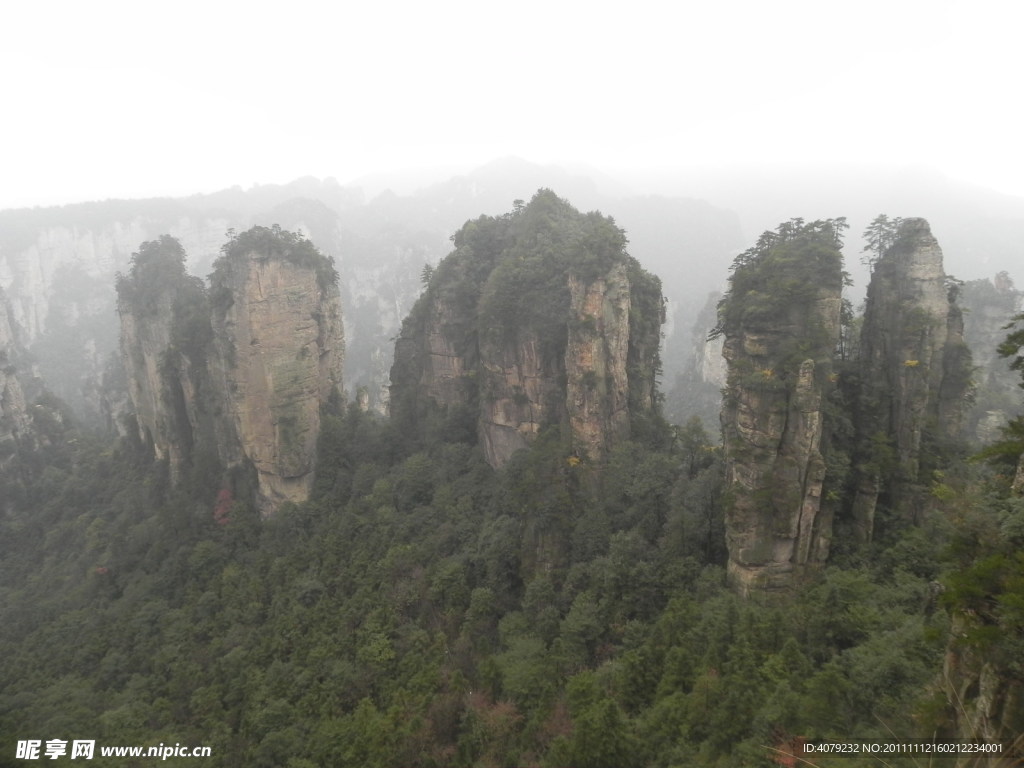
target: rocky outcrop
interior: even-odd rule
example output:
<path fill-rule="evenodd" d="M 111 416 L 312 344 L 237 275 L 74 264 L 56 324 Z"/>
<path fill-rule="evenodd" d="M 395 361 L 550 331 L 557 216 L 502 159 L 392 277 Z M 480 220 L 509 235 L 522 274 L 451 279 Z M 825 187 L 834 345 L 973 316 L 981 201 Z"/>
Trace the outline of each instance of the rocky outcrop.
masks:
<path fill-rule="evenodd" d="M 35 361 L 25 347 L 23 330 L 17 322 L 7 296 L 0 289 L 0 488 L 0 513 L 19 508 L 33 509 L 33 500 L 18 490 L 32 476 L 36 482 L 52 456 L 32 455 L 37 449 L 66 443 L 68 431 L 74 428 L 63 403 L 46 389 L 37 373 Z"/>
<path fill-rule="evenodd" d="M 627 370 L 630 332 L 629 317 L 631 309 L 629 282 L 624 263 L 613 267 L 606 275 L 586 284 L 573 275 L 569 276 L 570 314 L 565 362 L 567 389 L 566 401 L 571 433 L 580 451 L 593 459 L 603 460 L 608 447 L 629 436 L 629 378 Z M 639 407 L 644 410 L 650 411 L 654 404 L 648 400 Z"/>
<path fill-rule="evenodd" d="M 184 271 L 184 251 L 173 237 L 145 244 L 133 258 L 132 269 L 118 284 L 122 357 L 140 436 L 159 459 L 167 459 L 174 481 L 195 457 L 218 457 L 225 468 L 251 465 L 258 477 L 258 504 L 265 515 L 286 501 L 297 502 L 307 499 L 313 480 L 321 407 L 341 387 L 344 340 L 334 267 L 307 240 L 276 228 L 257 227 L 231 239 L 215 266 L 209 293 Z"/>
<path fill-rule="evenodd" d="M 500 467 L 548 426 L 561 429 L 579 459 L 601 463 L 612 445 L 630 437 L 632 418 L 655 409 L 654 385 L 662 310 L 660 284 L 625 254 L 623 233 L 600 214 L 582 214 L 544 189 L 527 205 L 496 219 L 485 217 L 467 224 L 455 237 L 456 250 L 439 266 L 396 343 L 391 392 L 392 413 L 403 429 L 421 434 L 432 425 L 450 437 L 456 433 L 479 442 L 490 465 Z"/>
<path fill-rule="evenodd" d="M 172 477 L 176 481 L 194 440 L 187 417 L 177 405 L 180 400 L 180 383 L 172 365 L 177 355 L 173 341 L 175 307 L 181 294 L 188 290 L 190 284 L 185 268 L 185 253 L 179 242 L 168 235 L 158 240 L 143 243 L 133 258 L 130 272 L 120 277 L 117 284 L 118 311 L 121 321 L 121 361 L 127 376 L 128 389 L 140 440 L 152 449 L 156 459 L 168 461 Z"/>
<path fill-rule="evenodd" d="M 23 355 L 17 325 L 13 318 L 10 306 L 3 291 L 0 291 L 0 463 L 13 451 L 20 437 L 30 429 L 31 419 L 25 394 L 19 375 L 18 359 Z"/>
<path fill-rule="evenodd" d="M 952 708 L 951 717 L 954 733 L 953 738 L 965 741 L 1005 745 L 1012 749 L 1020 746 L 1020 734 L 1024 732 L 1024 683 L 1010 670 L 1006 668 L 1009 659 L 987 658 L 985 653 L 958 641 L 966 636 L 978 621 L 977 615 L 954 614 L 950 631 L 951 641 L 944 657 L 942 675 L 942 689 Z"/>
<path fill-rule="evenodd" d="M 729 292 L 720 306 L 720 332 L 724 337 L 723 353 L 728 373 L 721 414 L 727 487 L 726 522 L 729 579 L 740 592 L 785 589 L 806 571 L 825 562 L 831 538 L 833 511 L 823 502 L 826 467 L 822 452 L 825 418 L 821 404 L 833 381 L 832 357 L 839 335 L 843 263 L 838 248 L 838 226 L 831 222 L 795 223 L 771 234 L 737 260 Z"/>
<path fill-rule="evenodd" d="M 565 392 L 558 382 L 565 369 L 565 359 L 546 353 L 536 332 L 525 331 L 518 334 L 514 343 L 488 343 L 481 350 L 479 375 L 483 391 L 477 425 L 478 436 L 487 461 L 496 468 L 504 465 L 516 451 L 526 448 L 544 426 L 559 423 L 563 415 Z"/>
<path fill-rule="evenodd" d="M 341 310 L 333 267 L 308 241 L 276 228 L 253 228 L 229 243 L 211 278 L 216 380 L 222 384 L 240 451 L 257 471 L 262 509 L 268 513 L 285 501 L 305 501 L 312 487 L 321 408 L 341 388 L 344 345 Z M 232 464 L 240 458 L 229 451 L 226 457 Z"/>
<path fill-rule="evenodd" d="M 861 541 L 869 541 L 873 534 L 876 509 L 881 503 L 895 513 L 894 518 L 909 523 L 919 522 L 926 494 L 918 492 L 917 484 L 930 481 L 926 474 L 944 447 L 959 435 L 971 373 L 971 357 L 963 339 L 963 317 L 956 300 L 958 287 L 944 272 L 942 252 L 925 219 L 902 219 L 894 243 L 875 264 L 869 287 L 861 339 L 862 396 L 856 421 L 859 433 L 857 491 L 851 508 L 856 534 Z"/>

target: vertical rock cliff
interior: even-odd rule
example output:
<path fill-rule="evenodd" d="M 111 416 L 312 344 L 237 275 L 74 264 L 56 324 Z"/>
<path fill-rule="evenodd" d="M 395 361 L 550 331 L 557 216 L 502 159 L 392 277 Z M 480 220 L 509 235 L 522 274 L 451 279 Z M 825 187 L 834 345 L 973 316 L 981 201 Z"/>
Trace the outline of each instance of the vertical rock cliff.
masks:
<path fill-rule="evenodd" d="M 18 335 L 18 327 L 12 316 L 11 307 L 4 292 L 0 289 L 0 466 L 8 454 L 13 453 L 20 437 L 28 431 L 31 421 L 25 394 L 19 375 L 18 359 L 23 354 Z"/>
<path fill-rule="evenodd" d="M 256 227 L 234 238 L 224 249 L 211 277 L 211 302 L 213 306 L 214 378 L 224 390 L 241 457 L 229 446 L 225 457 L 230 465 L 245 457 L 257 471 L 262 510 L 269 512 L 285 501 L 305 501 L 312 486 L 320 424 L 320 409 L 341 386 L 344 345 L 340 304 L 333 265 L 306 240 L 277 228 Z"/>
<path fill-rule="evenodd" d="M 140 437 L 151 446 L 157 458 L 167 460 L 175 482 L 191 462 L 219 459 L 226 468 L 249 464 L 257 471 L 259 508 L 267 515 L 285 501 L 305 501 L 312 486 L 321 406 L 341 387 L 344 340 L 335 274 L 331 262 L 303 238 L 276 228 L 256 227 L 230 240 L 214 267 L 209 295 L 199 280 L 185 274 L 185 254 L 179 243 L 169 236 L 144 244 L 133 258 L 130 272 L 118 280 L 122 357 Z"/>
<path fill-rule="evenodd" d="M 826 467 L 821 448 L 824 429 L 823 399 L 833 380 L 832 359 L 839 335 L 843 280 L 842 259 L 839 250 L 843 221 L 805 223 L 796 220 L 762 236 L 757 246 L 737 258 L 727 294 L 720 305 L 719 332 L 724 337 L 723 354 L 727 364 L 727 380 L 721 414 L 726 464 L 727 499 L 726 514 L 729 578 L 741 592 L 787 588 L 805 569 L 821 564 L 828 555 L 833 511 L 822 502 Z"/>
<path fill-rule="evenodd" d="M 177 481 L 185 464 L 191 461 L 197 441 L 216 445 L 212 427 L 202 416 L 210 410 L 216 409 L 216 404 L 202 401 L 196 390 L 202 389 L 205 397 L 211 397 L 206 365 L 211 336 L 208 305 L 202 281 L 187 274 L 185 266 L 186 253 L 176 238 L 165 235 L 158 240 L 143 243 L 132 258 L 129 271 L 117 279 L 118 311 L 121 321 L 120 351 L 140 441 L 152 448 L 156 459 L 168 461 L 172 481 Z"/>
<path fill-rule="evenodd" d="M 542 189 L 527 206 L 520 203 L 512 214 L 469 222 L 453 238 L 456 248 L 439 266 L 397 340 L 391 390 L 392 414 L 403 428 L 420 434 L 433 429 L 450 436 L 476 437 L 492 467 L 503 466 L 516 451 L 528 446 L 545 427 L 561 428 L 579 458 L 600 463 L 611 446 L 630 435 L 635 419 L 655 410 L 654 387 L 662 310 L 660 284 L 625 253 L 625 238 L 612 221 L 595 213 L 581 214 L 551 192 Z"/>
<path fill-rule="evenodd" d="M 971 357 L 963 339 L 963 317 L 956 300 L 958 285 L 944 273 L 942 252 L 925 219 L 913 218 L 901 221 L 893 243 L 875 264 L 869 286 L 861 340 L 862 396 L 857 420 L 859 436 L 857 486 L 852 512 L 857 537 L 863 542 L 872 539 L 877 507 L 884 506 L 897 520 L 911 524 L 920 521 L 922 499 L 928 496 L 917 486 L 931 481 L 927 474 L 948 444 L 959 434 L 971 372 Z"/>

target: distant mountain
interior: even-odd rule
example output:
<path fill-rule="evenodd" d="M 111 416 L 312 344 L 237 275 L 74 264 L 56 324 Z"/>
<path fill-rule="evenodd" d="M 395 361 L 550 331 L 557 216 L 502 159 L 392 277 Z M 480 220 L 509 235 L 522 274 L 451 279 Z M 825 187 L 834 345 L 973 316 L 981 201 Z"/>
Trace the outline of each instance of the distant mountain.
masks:
<path fill-rule="evenodd" d="M 191 273 L 208 274 L 228 231 L 278 224 L 291 231 L 300 231 L 337 262 L 348 343 L 346 383 L 354 390 L 365 387 L 371 404 L 384 408 L 393 337 L 422 289 L 420 274 L 425 264 L 435 264 L 452 249 L 448 238 L 469 219 L 506 212 L 516 199 L 530 200 L 539 188 L 549 188 L 583 211 L 599 210 L 628 231 L 630 253 L 646 268 L 662 277 L 667 300 L 665 375 L 674 375 L 684 357 L 672 350 L 689 349 L 689 329 L 708 292 L 718 287 L 725 264 L 741 243 L 737 216 L 702 202 L 659 196 L 623 196 L 628 190 L 603 174 L 533 164 L 517 158 L 503 158 L 466 173 L 402 194 L 387 189 L 370 198 L 365 190 L 307 176 L 288 184 L 235 188 L 185 198 L 98 202 L 41 209 L 0 211 L 0 286 L 8 291 L 15 317 L 26 330 L 41 371 L 60 395 L 85 413 L 98 414 L 97 381 L 116 346 L 114 273 L 126 271 L 131 254 L 143 243 L 168 234 L 178 239 L 188 253 Z"/>
<path fill-rule="evenodd" d="M 96 382 L 116 344 L 113 279 L 143 242 L 169 234 L 182 241 L 192 274 L 207 274 L 228 231 L 275 224 L 302 233 L 337 262 L 348 343 L 346 382 L 353 390 L 365 388 L 371 404 L 384 408 L 393 338 L 423 287 L 419 278 L 424 264 L 435 264 L 451 250 L 450 236 L 469 220 L 482 215 L 501 215 L 517 200 L 529 200 L 541 188 L 549 188 L 581 211 L 599 210 L 627 232 L 629 254 L 662 280 L 667 319 L 664 329 L 663 381 L 673 382 L 692 365 L 696 318 L 710 293 L 723 289 L 723 276 L 733 256 L 783 220 L 847 217 L 851 229 L 845 246 L 846 268 L 860 284 L 866 284 L 866 269 L 859 264 L 860 233 L 877 214 L 926 217 L 943 243 L 948 271 L 959 279 L 990 278 L 999 272 L 1017 273 L 1024 241 L 1024 201 L 912 169 L 852 167 L 743 167 L 710 170 L 606 173 L 596 169 L 538 164 L 509 156 L 452 176 L 449 169 L 376 175 L 344 187 L 335 180 L 305 177 L 284 185 L 264 185 L 174 199 L 118 200 L 44 208 L 0 211 L 0 280 L 42 373 L 56 392 L 81 411 L 97 412 Z"/>
<path fill-rule="evenodd" d="M 959 279 L 991 278 L 1000 271 L 1020 274 L 1024 244 L 1024 199 L 963 182 L 920 167 L 831 165 L 797 166 L 780 164 L 709 169 L 676 170 L 621 174 L 630 185 L 664 194 L 699 198 L 738 214 L 746 240 L 753 241 L 760 233 L 796 216 L 811 220 L 845 216 L 852 229 L 845 249 L 848 270 L 867 278 L 858 265 L 858 236 L 876 215 L 926 218 L 942 242 L 948 271 Z"/>

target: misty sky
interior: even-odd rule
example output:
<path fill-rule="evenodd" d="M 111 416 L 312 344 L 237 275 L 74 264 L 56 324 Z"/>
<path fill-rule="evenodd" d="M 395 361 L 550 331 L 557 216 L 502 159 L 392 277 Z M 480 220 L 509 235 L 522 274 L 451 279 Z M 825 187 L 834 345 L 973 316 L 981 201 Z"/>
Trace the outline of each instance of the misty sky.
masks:
<path fill-rule="evenodd" d="M 1007 192 L 1024 195 L 1022 75 L 1024 5 L 1006 0 L 862 0 L 856 4 L 818 0 L 596 3 L 523 0 L 498 4 L 469 1 L 328 3 L 125 2 L 57 2 L 7 5 L 0 59 L 4 73 L 0 207 L 52 204 L 103 198 L 186 194 L 255 183 L 283 183 L 300 176 L 335 177 L 343 183 L 373 171 L 458 165 L 468 168 L 511 153 L 535 162 L 583 162 L 604 169 L 726 164 L 751 161 L 874 162 L 921 165 Z"/>

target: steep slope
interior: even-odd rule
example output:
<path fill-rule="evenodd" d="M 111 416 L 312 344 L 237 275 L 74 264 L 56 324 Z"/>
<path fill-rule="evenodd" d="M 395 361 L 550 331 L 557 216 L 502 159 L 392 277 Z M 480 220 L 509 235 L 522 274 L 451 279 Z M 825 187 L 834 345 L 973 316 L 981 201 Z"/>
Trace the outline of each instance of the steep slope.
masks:
<path fill-rule="evenodd" d="M 435 428 L 448 435 L 476 436 L 492 466 L 500 467 L 548 426 L 560 427 L 580 459 L 600 462 L 612 445 L 630 435 L 634 421 L 655 410 L 654 386 L 662 308 L 659 282 L 626 254 L 624 234 L 610 220 L 596 213 L 581 214 L 548 190 L 542 190 L 525 206 L 520 200 L 514 213 L 470 221 L 452 238 L 457 249 L 439 265 L 397 340 L 391 377 L 392 412 L 399 424 L 420 435 Z"/>
<path fill-rule="evenodd" d="M 919 522 L 923 508 L 919 484 L 930 482 L 929 470 L 948 444 L 959 434 L 971 373 L 971 357 L 963 339 L 963 316 L 957 304 L 958 285 L 943 272 L 943 253 L 924 218 L 903 219 L 895 235 L 895 242 L 875 264 L 869 288 L 861 338 L 862 395 L 857 422 L 859 439 L 857 490 L 852 513 L 858 539 L 869 542 L 873 535 L 877 507 L 882 506 L 904 523 Z"/>
<path fill-rule="evenodd" d="M 828 555 L 833 511 L 822 502 L 826 466 L 820 448 L 825 427 L 822 403 L 832 381 L 832 356 L 839 337 L 842 286 L 841 220 L 809 223 L 796 220 L 762 236 L 757 245 L 737 258 L 728 292 L 720 306 L 719 332 L 724 336 L 723 355 L 727 364 L 727 380 L 721 415 L 729 494 L 725 511 L 729 556 L 728 573 L 738 591 L 788 588 L 805 569 L 821 564 Z"/>

